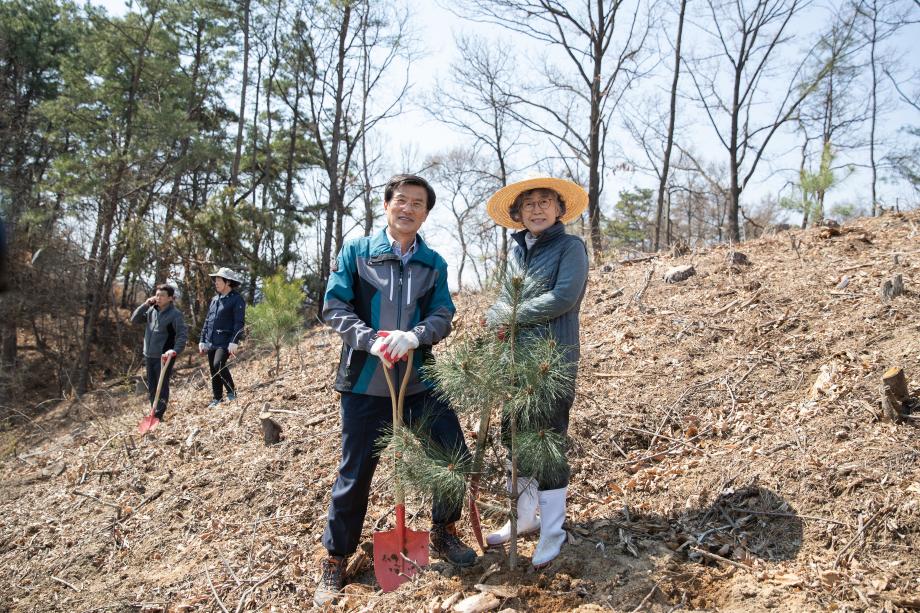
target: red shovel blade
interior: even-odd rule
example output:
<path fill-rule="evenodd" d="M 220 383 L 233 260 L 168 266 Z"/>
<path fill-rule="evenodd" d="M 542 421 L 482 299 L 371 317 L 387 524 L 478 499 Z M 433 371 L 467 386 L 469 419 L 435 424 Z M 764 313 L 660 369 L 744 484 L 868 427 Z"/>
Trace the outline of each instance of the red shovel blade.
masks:
<path fill-rule="evenodd" d="M 138 426 L 138 432 L 142 435 L 146 433 L 153 428 L 158 424 L 160 420 L 152 414 L 149 414 L 142 419 Z"/>
<path fill-rule="evenodd" d="M 485 553 L 488 547 L 482 535 L 481 522 L 477 504 L 478 484 L 471 483 L 469 491 L 469 518 L 472 530 L 476 538 L 482 552 Z"/>
<path fill-rule="evenodd" d="M 397 524 L 394 530 L 373 533 L 374 565 L 375 575 L 380 586 L 384 592 L 391 592 L 420 572 L 429 562 L 429 533 L 425 531 L 415 531 L 405 528 L 405 509 L 403 505 L 396 505 Z"/>

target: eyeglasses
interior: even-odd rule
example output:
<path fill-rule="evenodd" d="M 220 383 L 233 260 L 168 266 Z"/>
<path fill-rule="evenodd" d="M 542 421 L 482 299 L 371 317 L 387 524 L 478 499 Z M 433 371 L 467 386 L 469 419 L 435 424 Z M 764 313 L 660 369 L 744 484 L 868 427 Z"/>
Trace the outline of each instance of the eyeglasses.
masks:
<path fill-rule="evenodd" d="M 397 198 L 391 201 L 391 206 L 396 206 L 400 208 L 407 209 L 418 212 L 425 208 L 427 204 L 417 201 L 411 201 L 405 200 L 401 198 Z"/>
<path fill-rule="evenodd" d="M 525 202 L 521 206 L 522 210 L 530 213 L 534 212 L 538 207 L 540 211 L 545 211 L 558 202 L 553 198 L 543 198 L 538 200 Z"/>

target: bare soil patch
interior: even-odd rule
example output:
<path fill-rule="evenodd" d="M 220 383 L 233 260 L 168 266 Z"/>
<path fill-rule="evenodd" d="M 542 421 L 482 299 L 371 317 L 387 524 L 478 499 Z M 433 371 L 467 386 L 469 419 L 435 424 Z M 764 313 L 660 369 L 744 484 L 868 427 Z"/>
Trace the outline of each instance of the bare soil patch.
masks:
<path fill-rule="evenodd" d="M 920 608 L 920 432 L 916 418 L 897 424 L 879 420 L 880 376 L 890 365 L 902 366 L 915 396 L 920 386 L 920 213 L 854 221 L 837 234 L 818 229 L 780 233 L 737 246 L 751 264 L 740 264 L 727 245 L 634 263 L 597 266 L 582 311 L 582 365 L 571 430 L 573 474 L 569 497 L 569 542 L 549 569 L 509 571 L 503 550 L 487 552 L 476 567 L 458 572 L 435 560 L 428 571 L 390 595 L 379 593 L 370 564 L 370 534 L 391 524 L 392 506 L 387 466 L 378 471 L 360 551 L 351 560 L 352 581 L 337 611 L 431 611 L 482 591 L 492 591 L 503 608 L 525 611 L 727 611 L 910 610 Z M 280 611 L 309 609 L 323 550 L 319 542 L 339 454 L 338 399 L 331 387 L 340 341 L 325 329 L 314 328 L 282 356 L 282 369 L 274 373 L 274 357 L 252 352 L 233 365 L 241 399 L 209 411 L 205 363 L 180 361 L 167 420 L 145 439 L 135 434 L 147 402 L 126 385 L 113 385 L 58 406 L 32 423 L 1 435 L 0 610 L 27 611 Z M 465 295 L 459 301 L 458 336 L 475 330 L 485 298 Z M 283 428 L 283 441 L 265 448 L 257 415 L 268 408 Z M 889 302 L 880 299 L 880 285 L 900 273 L 907 291 Z M 667 268 L 692 263 L 697 274 L 672 285 L 661 279 Z M 413 526 L 428 528 L 425 504 L 413 504 Z M 526 562 L 536 541 L 525 538 L 522 552 Z"/>

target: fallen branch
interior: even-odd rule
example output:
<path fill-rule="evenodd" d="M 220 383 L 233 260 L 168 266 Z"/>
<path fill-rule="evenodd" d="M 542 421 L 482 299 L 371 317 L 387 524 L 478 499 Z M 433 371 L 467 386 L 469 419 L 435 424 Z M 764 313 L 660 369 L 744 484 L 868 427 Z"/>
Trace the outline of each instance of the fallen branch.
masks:
<path fill-rule="evenodd" d="M 121 509 L 120 505 L 103 500 L 92 495 L 87 493 L 76 490 L 75 489 L 72 493 L 76 495 L 82 496 L 90 499 L 96 502 L 115 509 L 118 513 L 119 517 L 121 513 Z"/>
<path fill-rule="evenodd" d="M 80 589 L 68 582 L 52 575 L 51 579 L 63 585 L 72 589 L 77 592 L 81 592 L 81 589 Z"/>
<path fill-rule="evenodd" d="M 706 558 L 717 562 L 727 564 L 742 569 L 749 570 L 749 567 L 741 563 L 723 557 L 697 547 L 691 547 L 690 550 L 697 553 Z"/>
<path fill-rule="evenodd" d="M 835 558 L 834 567 L 838 567 L 844 555 L 858 540 L 864 536 L 867 529 L 877 521 L 881 516 L 889 511 L 889 507 L 885 506 L 880 509 L 867 521 L 863 525 L 841 550 Z"/>
<path fill-rule="evenodd" d="M 213 595 L 217 603 L 221 610 L 225 613 L 229 613 L 217 593 L 210 576 L 208 568 L 205 569 L 207 579 Z"/>
<path fill-rule="evenodd" d="M 251 595 L 256 589 L 278 574 L 283 568 L 283 561 L 275 569 L 259 580 L 246 590 L 241 597 L 235 610 L 235 613 L 240 613 Z"/>
<path fill-rule="evenodd" d="M 160 489 L 141 501 L 136 508 L 139 508 L 159 498 L 164 492 L 164 490 Z"/>
<path fill-rule="evenodd" d="M 648 593 L 632 611 L 631 613 L 638 613 L 648 602 L 652 596 L 658 588 L 657 582 Z"/>
<path fill-rule="evenodd" d="M 743 508 L 731 506 L 726 506 L 730 510 L 752 514 L 797 519 L 802 519 L 827 522 L 852 528 L 852 524 L 824 517 L 777 512 L 752 510 L 748 508 Z"/>

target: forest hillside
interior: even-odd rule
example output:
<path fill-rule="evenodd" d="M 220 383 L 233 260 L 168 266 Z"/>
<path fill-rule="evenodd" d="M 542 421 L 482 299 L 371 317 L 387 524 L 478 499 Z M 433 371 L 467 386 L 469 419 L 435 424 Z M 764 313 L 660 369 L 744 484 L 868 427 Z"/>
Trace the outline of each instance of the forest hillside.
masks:
<path fill-rule="evenodd" d="M 891 367 L 902 367 L 914 397 L 920 387 L 920 213 L 852 220 L 846 225 L 766 234 L 735 249 L 728 245 L 595 265 L 582 310 L 582 363 L 570 434 L 573 475 L 569 492 L 568 543 L 549 569 L 508 571 L 504 550 L 488 551 L 477 566 L 457 573 L 436 561 L 421 576 L 387 595 L 378 591 L 369 556 L 372 532 L 393 525 L 389 467 L 380 465 L 359 554 L 350 559 L 350 583 L 337 610 L 358 611 L 721 611 L 914 610 L 920 608 L 920 432 L 915 416 L 887 419 L 879 406 L 881 377 Z M 331 387 L 339 346 L 337 336 L 317 326 L 284 352 L 277 372 L 274 357 L 248 348 L 235 365 L 240 399 L 209 410 L 205 362 L 184 360 L 173 380 L 173 399 L 166 421 L 144 438 L 135 429 L 148 404 L 133 386 L 115 379 L 2 435 L 0 466 L 0 611 L 291 611 L 309 608 L 323 551 L 319 542 L 339 453 L 338 397 Z M 451 340 L 480 332 L 478 321 L 488 297 L 463 294 Z M 265 446 L 259 416 L 267 412 L 282 428 L 281 443 Z M 411 526 L 427 530 L 426 504 L 410 500 Z M 696 274 L 673 284 L 662 280 L 670 268 L 692 265 Z M 885 298 L 879 288 L 900 274 L 902 294 Z M 523 540 L 525 561 L 536 542 Z M 473 542 L 464 516 L 464 537 Z"/>

